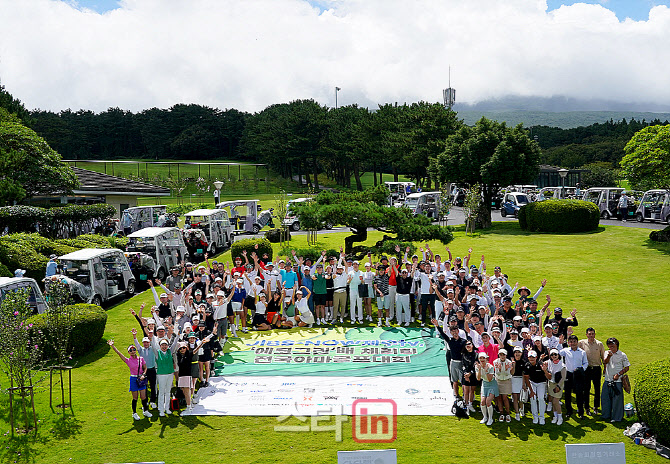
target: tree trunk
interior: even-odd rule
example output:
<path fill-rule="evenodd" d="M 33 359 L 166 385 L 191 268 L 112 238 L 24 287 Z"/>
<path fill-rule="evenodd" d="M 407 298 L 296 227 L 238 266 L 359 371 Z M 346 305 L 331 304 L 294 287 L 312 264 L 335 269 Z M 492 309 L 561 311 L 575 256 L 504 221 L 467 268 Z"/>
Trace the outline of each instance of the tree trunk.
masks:
<path fill-rule="evenodd" d="M 377 173 L 376 166 L 377 165 L 373 164 L 373 179 L 374 185 L 376 188 L 377 184 Z"/>
<path fill-rule="evenodd" d="M 487 229 L 492 226 L 491 211 L 492 198 L 492 194 L 489 189 L 483 187 L 483 202 L 478 209 L 476 216 L 476 227 L 483 229 Z"/>
<path fill-rule="evenodd" d="M 394 183 L 395 182 L 399 182 L 399 177 L 397 169 L 394 165 L 393 168 Z"/>
<path fill-rule="evenodd" d="M 353 171 L 356 183 L 356 186 L 357 190 L 362 191 L 363 189 L 360 174 L 359 167 L 358 163 L 355 163 L 353 167 Z"/>
<path fill-rule="evenodd" d="M 305 168 L 305 177 L 307 186 L 310 186 L 311 184 L 311 179 L 309 171 L 309 170 L 306 165 Z"/>
<path fill-rule="evenodd" d="M 368 234 L 367 228 L 365 227 L 359 229 L 350 229 L 353 233 L 345 238 L 345 254 L 350 254 L 356 250 L 352 245 L 356 242 L 363 242 L 367 240 Z"/>
<path fill-rule="evenodd" d="M 383 180 L 383 173 L 380 167 L 379 176 L 379 184 L 380 186 L 384 185 Z"/>
<path fill-rule="evenodd" d="M 319 189 L 318 176 L 319 170 L 316 156 L 313 157 L 314 178 L 314 188 L 317 193 Z"/>

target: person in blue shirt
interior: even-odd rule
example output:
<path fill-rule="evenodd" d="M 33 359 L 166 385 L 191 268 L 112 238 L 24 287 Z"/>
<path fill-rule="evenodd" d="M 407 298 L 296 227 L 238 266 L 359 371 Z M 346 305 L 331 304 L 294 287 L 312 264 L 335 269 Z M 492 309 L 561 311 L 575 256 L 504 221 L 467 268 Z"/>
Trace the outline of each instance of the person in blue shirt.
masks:
<path fill-rule="evenodd" d="M 56 260 L 57 256 L 54 254 L 52 254 L 46 266 L 46 271 L 45 276 L 48 277 L 52 277 L 52 276 L 57 274 L 57 272 L 58 264 Z"/>
<path fill-rule="evenodd" d="M 313 289 L 313 283 L 310 266 L 304 265 L 301 272 L 302 274 L 301 279 L 303 287 L 307 288 L 311 293 Z M 308 298 L 308 306 L 311 312 L 314 313 L 314 305 L 313 298 Z"/>

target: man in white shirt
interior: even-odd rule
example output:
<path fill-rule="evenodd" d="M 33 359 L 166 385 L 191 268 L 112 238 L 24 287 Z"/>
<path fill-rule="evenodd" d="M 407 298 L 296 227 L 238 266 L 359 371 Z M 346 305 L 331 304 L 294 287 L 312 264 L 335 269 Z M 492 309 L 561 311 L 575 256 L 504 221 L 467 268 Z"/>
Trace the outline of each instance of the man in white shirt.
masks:
<path fill-rule="evenodd" d="M 342 264 L 338 264 L 336 268 L 336 272 L 333 276 L 333 317 L 331 322 L 335 323 L 338 318 L 341 324 L 343 321 L 344 313 L 346 310 L 346 302 L 347 296 L 346 291 L 348 276 L 344 272 L 345 268 Z"/>
<path fill-rule="evenodd" d="M 563 359 L 566 366 L 566 380 L 564 386 L 564 394 L 566 409 L 565 421 L 569 419 L 573 412 L 572 403 L 572 392 L 575 391 L 578 413 L 578 418 L 584 419 L 584 386 L 585 372 L 588 367 L 588 360 L 585 351 L 578 347 L 578 338 L 575 334 L 568 336 L 568 342 L 569 348 L 562 348 L 559 352 Z"/>

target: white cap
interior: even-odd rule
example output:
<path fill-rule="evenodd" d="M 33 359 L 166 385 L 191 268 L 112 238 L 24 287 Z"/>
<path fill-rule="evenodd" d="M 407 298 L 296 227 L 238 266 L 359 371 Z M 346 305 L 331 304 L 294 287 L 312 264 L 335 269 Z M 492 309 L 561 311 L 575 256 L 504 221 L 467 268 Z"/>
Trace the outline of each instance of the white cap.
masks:
<path fill-rule="evenodd" d="M 147 324 L 153 324 L 155 325 L 156 323 L 154 319 L 152 318 L 150 318 L 147 320 Z"/>
<path fill-rule="evenodd" d="M 142 340 L 142 342 L 150 342 L 150 339 L 148 337 L 144 337 Z"/>
<path fill-rule="evenodd" d="M 160 298 L 166 298 L 169 296 L 165 293 L 161 293 L 160 296 Z"/>
<path fill-rule="evenodd" d="M 180 305 L 176 308 L 176 312 L 185 312 L 185 307 Z"/>
<path fill-rule="evenodd" d="M 220 290 L 220 291 L 217 292 L 217 296 L 225 296 L 225 293 L 224 292 Z"/>
<path fill-rule="evenodd" d="M 236 283 L 240 284 L 238 283 L 242 283 L 244 282 L 243 279 L 238 279 L 237 278 Z"/>

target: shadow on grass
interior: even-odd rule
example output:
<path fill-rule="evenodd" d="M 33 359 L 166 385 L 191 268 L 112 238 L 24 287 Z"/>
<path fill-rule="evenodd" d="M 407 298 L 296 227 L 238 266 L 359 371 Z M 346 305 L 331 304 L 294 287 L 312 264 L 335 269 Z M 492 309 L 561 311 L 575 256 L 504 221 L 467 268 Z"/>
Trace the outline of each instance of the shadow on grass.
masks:
<path fill-rule="evenodd" d="M 647 238 L 643 246 L 648 248 L 656 250 L 666 255 L 670 255 L 670 242 L 661 242 L 653 241 Z"/>
<path fill-rule="evenodd" d="M 204 422 L 197 416 L 187 416 L 183 417 L 179 416 L 177 411 L 175 411 L 170 416 L 162 417 L 156 414 L 149 420 L 144 419 L 139 421 L 133 421 L 132 427 L 123 432 L 119 433 L 119 435 L 125 435 L 134 431 L 138 433 L 142 433 L 157 425 L 161 427 L 159 435 L 162 439 L 167 428 L 173 429 L 186 427 L 190 430 L 194 430 L 198 427 L 205 427 L 212 430 L 217 430 L 216 428 Z"/>
<path fill-rule="evenodd" d="M 86 365 L 97 361 L 107 355 L 110 350 L 110 346 L 108 345 L 106 340 L 104 338 L 96 344 L 93 350 L 81 357 L 76 360 L 76 367 L 81 367 Z"/>
<path fill-rule="evenodd" d="M 54 438 L 61 440 L 70 438 L 77 435 L 81 434 L 82 426 L 82 422 L 72 415 L 65 414 L 61 416 L 54 422 L 51 430 Z"/>
<path fill-rule="evenodd" d="M 38 423 L 37 430 L 32 430 L 27 433 L 21 433 L 15 432 L 13 437 L 9 428 L 0 441 L 5 446 L 0 446 L 0 462 L 41 462 L 35 458 L 39 457 L 38 446 L 42 446 L 48 442 L 49 438 L 40 434 L 45 426 L 38 413 L 37 417 Z M 9 400 L 9 396 L 3 396 L 0 400 L 0 421 L 10 424 Z M 22 410 L 20 401 L 14 400 L 14 410 L 15 426 L 21 428 L 25 426 L 25 421 Z M 33 427 L 32 418 L 32 410 L 29 403 L 26 403 L 30 426 Z"/>
<path fill-rule="evenodd" d="M 552 425 L 547 418 L 547 422 L 544 426 L 525 423 L 519 423 L 514 421 L 510 424 L 504 423 L 494 423 L 490 430 L 490 434 L 501 440 L 506 440 L 511 438 L 515 438 L 523 441 L 527 441 L 535 436 L 541 437 L 546 436 L 552 440 L 560 440 L 565 441 L 569 438 L 576 439 L 582 439 L 589 433 L 595 431 L 601 431 L 607 428 L 605 424 L 594 419 L 572 420 L 565 422 L 560 426 Z"/>

